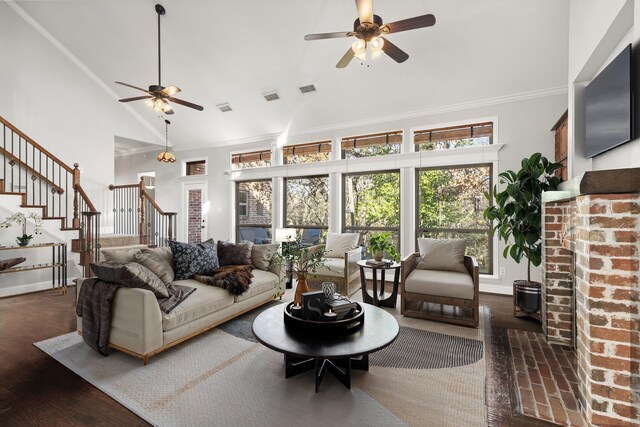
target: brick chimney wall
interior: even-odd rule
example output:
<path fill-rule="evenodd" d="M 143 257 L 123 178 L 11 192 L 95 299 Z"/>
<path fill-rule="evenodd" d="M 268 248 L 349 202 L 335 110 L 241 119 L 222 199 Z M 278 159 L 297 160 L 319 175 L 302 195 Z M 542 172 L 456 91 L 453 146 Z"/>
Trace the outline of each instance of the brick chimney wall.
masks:
<path fill-rule="evenodd" d="M 575 345 L 577 350 L 580 399 L 583 414 L 590 424 L 601 426 L 640 426 L 640 193 L 603 195 L 582 195 L 573 200 L 547 203 L 544 207 L 543 318 L 544 333 L 548 341 L 563 345 Z M 577 323 L 577 336 L 574 336 L 574 318 Z M 575 277 L 572 262 L 575 258 Z"/>

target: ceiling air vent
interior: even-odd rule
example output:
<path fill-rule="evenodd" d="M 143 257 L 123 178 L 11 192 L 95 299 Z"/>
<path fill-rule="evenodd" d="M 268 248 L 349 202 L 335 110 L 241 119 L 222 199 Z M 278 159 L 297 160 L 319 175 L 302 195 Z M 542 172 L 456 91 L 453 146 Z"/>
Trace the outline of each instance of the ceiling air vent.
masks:
<path fill-rule="evenodd" d="M 265 101 L 274 101 L 280 99 L 280 98 L 277 92 L 275 91 L 273 92 L 271 92 L 263 94 L 264 98 L 267 100 Z"/>
<path fill-rule="evenodd" d="M 301 94 L 306 94 L 311 93 L 316 91 L 316 87 L 312 84 L 308 84 L 310 85 L 307 85 L 299 87 Z"/>
<path fill-rule="evenodd" d="M 221 104 L 217 104 L 216 106 L 222 113 L 232 111 L 232 109 L 229 103 L 225 103 Z"/>

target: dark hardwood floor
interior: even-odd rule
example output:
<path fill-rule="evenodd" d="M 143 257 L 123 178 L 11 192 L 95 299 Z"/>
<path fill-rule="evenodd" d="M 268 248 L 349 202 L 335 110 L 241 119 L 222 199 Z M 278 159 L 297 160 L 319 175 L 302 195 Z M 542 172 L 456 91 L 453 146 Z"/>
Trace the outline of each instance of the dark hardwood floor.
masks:
<path fill-rule="evenodd" d="M 31 425 L 64 426 L 88 425 L 121 426 L 140 426 L 148 424 L 100 391 L 34 346 L 35 342 L 75 330 L 74 289 L 70 288 L 68 295 L 52 294 L 50 291 L 0 299 L 0 425 L 15 426 Z M 515 402 L 510 359 L 510 351 L 507 339 L 507 328 L 541 331 L 540 323 L 532 320 L 512 318 L 511 297 L 481 294 L 481 304 L 488 306 L 491 312 L 491 326 L 487 340 L 487 402 L 489 426 L 548 426 L 548 423 L 530 419 L 515 413 L 514 406 Z"/>

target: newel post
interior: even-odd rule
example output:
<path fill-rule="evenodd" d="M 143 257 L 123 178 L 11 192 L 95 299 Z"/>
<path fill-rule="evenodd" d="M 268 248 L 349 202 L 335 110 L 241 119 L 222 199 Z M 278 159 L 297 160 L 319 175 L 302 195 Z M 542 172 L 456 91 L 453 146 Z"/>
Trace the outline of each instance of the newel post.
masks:
<path fill-rule="evenodd" d="M 144 200 L 146 188 L 144 182 L 144 176 L 140 177 L 139 190 L 139 238 L 140 244 L 147 244 L 146 239 L 145 209 L 145 205 Z"/>
<path fill-rule="evenodd" d="M 73 178 L 73 188 L 74 192 L 73 201 L 73 211 L 72 228 L 79 228 L 80 226 L 79 211 L 78 213 L 79 205 L 79 198 L 78 200 L 79 194 L 78 188 L 80 185 L 80 172 L 78 163 L 74 163 Z"/>

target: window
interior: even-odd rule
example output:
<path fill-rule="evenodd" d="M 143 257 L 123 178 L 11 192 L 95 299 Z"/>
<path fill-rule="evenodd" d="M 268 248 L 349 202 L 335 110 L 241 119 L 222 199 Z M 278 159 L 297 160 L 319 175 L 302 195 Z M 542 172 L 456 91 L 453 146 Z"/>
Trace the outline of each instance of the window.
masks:
<path fill-rule="evenodd" d="M 237 205 L 236 230 L 236 242 L 249 241 L 258 244 L 267 243 L 271 243 L 271 220 L 272 184 L 271 180 L 257 180 L 255 181 L 245 181 L 236 183 Z"/>
<path fill-rule="evenodd" d="M 196 175 L 205 175 L 206 173 L 206 161 L 204 160 L 201 160 L 197 161 L 192 161 L 186 162 L 186 174 L 187 176 Z"/>
<path fill-rule="evenodd" d="M 440 168 L 418 169 L 416 173 L 416 196 L 417 218 L 416 237 L 445 238 L 467 238 L 467 254 L 475 256 L 479 264 L 481 274 L 493 274 L 493 242 L 490 224 L 483 218 L 483 211 L 489 205 L 484 193 L 492 190 L 492 165 L 475 165 L 473 166 L 459 166 Z"/>
<path fill-rule="evenodd" d="M 343 159 L 349 159 L 365 157 L 370 157 L 383 155 L 400 153 L 403 140 L 402 130 L 392 132 L 382 133 L 342 138 L 341 142 L 342 156 Z"/>
<path fill-rule="evenodd" d="M 243 169 L 248 168 L 270 166 L 271 164 L 271 150 L 261 150 L 252 152 L 232 154 L 231 159 L 232 167 L 235 169 Z"/>
<path fill-rule="evenodd" d="M 361 233 L 360 244 L 366 247 L 370 233 L 391 232 L 397 250 L 400 251 L 400 171 L 390 171 L 372 172 L 347 174 L 343 175 L 343 232 L 357 232 Z"/>
<path fill-rule="evenodd" d="M 328 175 L 290 178 L 284 178 L 284 223 L 286 228 L 296 228 L 299 236 L 307 243 L 315 244 L 323 240 L 328 228 Z"/>
<path fill-rule="evenodd" d="M 245 191 L 239 191 L 238 196 L 238 211 L 240 216 L 246 216 L 248 213 L 248 205 L 247 207 L 248 193 Z"/>
<path fill-rule="evenodd" d="M 493 122 L 485 122 L 476 124 L 464 125 L 417 131 L 414 134 L 415 151 L 425 151 L 449 149 L 468 146 L 488 145 L 493 143 Z"/>
<path fill-rule="evenodd" d="M 307 163 L 328 161 L 332 148 L 332 144 L 330 140 L 323 141 L 286 146 L 283 149 L 284 163 L 286 164 Z"/>

